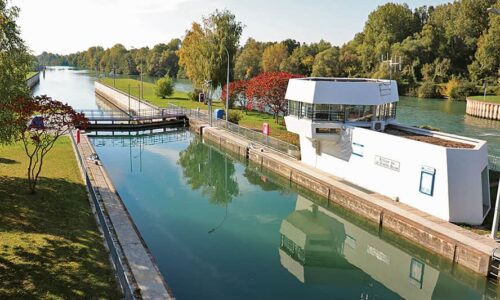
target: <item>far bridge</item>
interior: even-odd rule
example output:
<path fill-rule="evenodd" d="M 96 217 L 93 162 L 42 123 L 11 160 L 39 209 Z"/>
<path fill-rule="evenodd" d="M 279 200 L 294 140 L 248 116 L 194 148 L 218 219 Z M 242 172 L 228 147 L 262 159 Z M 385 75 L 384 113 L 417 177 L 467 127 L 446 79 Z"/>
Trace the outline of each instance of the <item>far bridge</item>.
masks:
<path fill-rule="evenodd" d="M 141 129 L 173 125 L 187 125 L 187 118 L 185 112 L 182 108 L 168 107 L 170 108 L 158 109 L 148 109 L 137 111 L 133 111 L 127 112 L 119 109 L 109 110 L 79 110 L 78 112 L 83 113 L 89 122 L 88 130 L 94 130 L 117 129 Z"/>

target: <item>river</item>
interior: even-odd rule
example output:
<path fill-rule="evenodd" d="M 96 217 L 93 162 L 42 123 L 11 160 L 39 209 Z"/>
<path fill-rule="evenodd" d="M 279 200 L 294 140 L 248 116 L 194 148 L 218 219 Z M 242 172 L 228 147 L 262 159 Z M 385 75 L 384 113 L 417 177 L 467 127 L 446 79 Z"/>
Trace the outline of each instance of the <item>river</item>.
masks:
<path fill-rule="evenodd" d="M 490 284 L 485 278 L 478 276 L 388 232 L 379 232 L 378 227 L 296 186 L 281 178 L 221 151 L 217 147 L 204 143 L 194 134 L 183 129 L 170 129 L 147 134 L 99 135 L 91 137 L 91 141 L 170 287 L 177 299 L 465 299 L 495 299 L 499 295 L 497 287 Z M 437 127 L 444 131 L 454 128 L 456 133 L 482 134 L 480 122 L 474 122 L 459 114 L 459 105 L 443 105 L 443 101 L 425 101 L 403 98 L 399 106 L 399 116 L 405 123 Z M 47 71 L 36 92 L 53 95 L 79 108 L 99 107 L 93 92 L 92 78 L 81 71 L 55 69 Z"/>

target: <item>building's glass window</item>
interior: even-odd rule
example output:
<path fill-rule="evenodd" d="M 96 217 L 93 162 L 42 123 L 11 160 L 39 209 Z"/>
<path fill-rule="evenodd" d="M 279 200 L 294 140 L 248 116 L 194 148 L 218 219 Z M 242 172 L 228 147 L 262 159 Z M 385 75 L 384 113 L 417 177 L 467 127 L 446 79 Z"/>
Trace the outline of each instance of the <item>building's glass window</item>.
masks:
<path fill-rule="evenodd" d="M 288 115 L 293 116 L 298 116 L 299 114 L 299 106 L 300 102 L 294 101 L 288 101 Z"/>
<path fill-rule="evenodd" d="M 295 101 L 288 101 L 288 115 L 320 122 L 370 122 L 372 121 L 394 119 L 396 118 L 396 103 L 389 103 L 375 106 L 365 105 L 350 105 L 328 104 L 312 104 Z"/>

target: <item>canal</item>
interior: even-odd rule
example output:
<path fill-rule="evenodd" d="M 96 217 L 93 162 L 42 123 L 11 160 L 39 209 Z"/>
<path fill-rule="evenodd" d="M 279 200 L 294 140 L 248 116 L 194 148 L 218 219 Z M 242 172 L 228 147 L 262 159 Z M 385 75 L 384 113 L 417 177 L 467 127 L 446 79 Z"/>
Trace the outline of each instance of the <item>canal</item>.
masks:
<path fill-rule="evenodd" d="M 223 152 L 214 146 L 203 142 L 194 134 L 183 129 L 170 129 L 164 132 L 107 135 L 101 132 L 90 139 L 165 278 L 178 299 L 360 299 L 496 299 L 498 294 L 497 286 L 492 285 L 484 278 L 475 275 L 388 232 L 380 232 L 376 226 L 293 185 L 284 179 L 261 170 L 246 161 Z M 405 123 L 437 127 L 444 131 L 451 131 L 443 125 L 458 128 L 456 133 L 489 134 L 484 137 L 498 142 L 498 131 L 480 130 L 481 125 L 459 117 L 459 106 L 442 107 L 443 102 L 402 99 L 398 108 L 400 117 L 408 119 Z M 80 108 L 100 107 L 93 93 L 92 78 L 83 71 L 65 70 L 48 70 L 37 91 L 51 95 Z"/>

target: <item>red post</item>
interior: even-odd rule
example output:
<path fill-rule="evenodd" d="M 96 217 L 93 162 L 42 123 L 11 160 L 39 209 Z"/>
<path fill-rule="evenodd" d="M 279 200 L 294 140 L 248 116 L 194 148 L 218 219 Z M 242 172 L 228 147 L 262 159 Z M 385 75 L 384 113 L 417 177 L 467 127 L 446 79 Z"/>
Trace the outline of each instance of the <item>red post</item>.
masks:
<path fill-rule="evenodd" d="M 267 123 L 263 123 L 263 134 L 268 135 L 269 135 L 269 124 Z"/>
<path fill-rule="evenodd" d="M 77 129 L 76 134 L 76 138 L 77 144 L 80 144 L 80 131 L 81 130 Z"/>

